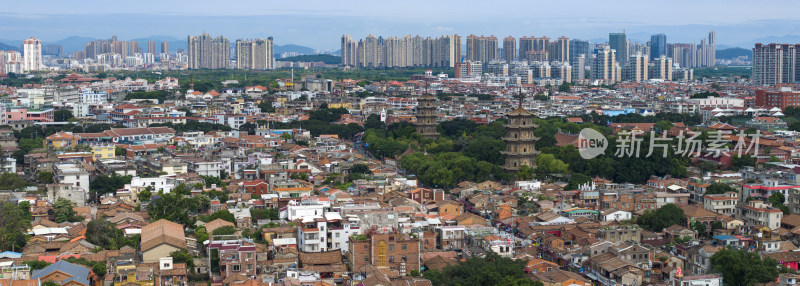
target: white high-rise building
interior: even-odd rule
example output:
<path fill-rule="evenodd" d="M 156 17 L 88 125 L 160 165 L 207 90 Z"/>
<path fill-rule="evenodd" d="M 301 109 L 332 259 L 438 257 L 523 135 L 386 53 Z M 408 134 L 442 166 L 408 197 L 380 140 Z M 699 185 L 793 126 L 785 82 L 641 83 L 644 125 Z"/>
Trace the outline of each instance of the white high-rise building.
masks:
<path fill-rule="evenodd" d="M 19 52 L 15 51 L 0 51 L 0 74 L 17 73 L 22 73 L 24 65 L 22 56 Z"/>
<path fill-rule="evenodd" d="M 32 37 L 25 40 L 23 45 L 24 69 L 26 71 L 37 71 L 42 69 L 42 61 L 41 44 L 41 40 Z"/>

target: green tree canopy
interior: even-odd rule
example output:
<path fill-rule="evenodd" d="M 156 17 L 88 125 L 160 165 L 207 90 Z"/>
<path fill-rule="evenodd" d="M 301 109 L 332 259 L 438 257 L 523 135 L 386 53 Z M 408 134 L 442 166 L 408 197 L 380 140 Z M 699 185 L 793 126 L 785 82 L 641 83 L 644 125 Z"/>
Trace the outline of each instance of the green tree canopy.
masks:
<path fill-rule="evenodd" d="M 3 251 L 16 251 L 20 252 L 21 248 L 26 244 L 27 238 L 27 232 L 31 225 L 30 210 L 25 208 L 31 207 L 27 203 L 19 205 L 14 204 L 8 201 L 0 201 L 0 249 Z"/>
<path fill-rule="evenodd" d="M 251 208 L 250 211 L 252 220 L 254 223 L 261 219 L 275 220 L 279 220 L 279 210 L 275 208 Z"/>
<path fill-rule="evenodd" d="M 214 230 L 212 234 L 215 235 L 231 235 L 236 233 L 236 228 L 233 226 L 227 225 L 218 228 Z"/>
<path fill-rule="evenodd" d="M 350 171 L 351 173 L 366 174 L 372 174 L 372 172 L 366 164 L 360 163 L 358 163 L 351 166 Z"/>
<path fill-rule="evenodd" d="M 734 188 L 727 184 L 721 183 L 712 183 L 706 190 L 705 194 L 722 194 L 728 192 L 738 192 Z"/>
<path fill-rule="evenodd" d="M 20 176 L 16 174 L 12 173 L 5 172 L 5 173 L 0 174 L 0 190 L 19 190 L 29 185 L 30 184 Z M 17 162 L 23 162 L 18 160 Z"/>
<path fill-rule="evenodd" d="M 125 236 L 122 230 L 118 229 L 115 224 L 101 218 L 90 221 L 87 225 L 86 232 L 86 239 L 91 243 L 108 250 L 116 250 L 124 246 L 129 246 L 133 248 L 137 248 L 140 238 L 139 234 L 128 237 Z"/>
<path fill-rule="evenodd" d="M 59 109 L 53 113 L 53 120 L 57 122 L 63 122 L 68 120 L 74 117 L 71 111 L 67 109 Z"/>
<path fill-rule="evenodd" d="M 129 175 L 125 176 L 114 174 L 112 176 L 102 175 L 95 176 L 90 182 L 90 186 L 91 196 L 94 201 L 100 196 L 105 194 L 114 193 L 118 190 L 124 188 L 124 184 L 129 184 L 132 178 L 133 177 Z"/>
<path fill-rule="evenodd" d="M 75 205 L 74 203 L 64 198 L 59 198 L 53 205 L 53 213 L 55 222 L 60 223 L 69 221 L 71 222 L 82 221 L 84 218 L 77 215 L 74 209 Z"/>
<path fill-rule="evenodd" d="M 48 171 L 42 171 L 37 174 L 37 178 L 40 183 L 45 184 L 49 184 L 53 183 L 53 173 Z"/>
<path fill-rule="evenodd" d="M 525 275 L 524 268 L 527 262 L 523 260 L 513 260 L 509 258 L 504 258 L 494 253 L 490 252 L 483 258 L 472 257 L 457 265 L 449 266 L 443 269 L 440 281 L 438 285 L 498 285 L 498 283 L 509 283 L 504 285 L 532 285 L 530 284 L 517 284 L 523 279 L 527 279 Z M 430 280 L 429 275 L 422 275 Z"/>
<path fill-rule="evenodd" d="M 741 250 L 736 250 L 728 248 L 724 248 L 713 255 L 710 260 L 714 271 L 722 273 L 724 284 L 734 286 L 746 286 L 775 281 L 779 274 L 788 270 L 775 260 L 770 258 L 761 259 L 758 253 Z"/>
<path fill-rule="evenodd" d="M 232 223 L 236 223 L 235 216 L 227 210 L 223 209 L 213 213 L 213 214 L 205 216 L 201 216 L 200 219 L 201 220 L 205 222 L 210 222 L 217 219 L 221 219 Z"/>
<path fill-rule="evenodd" d="M 675 224 L 680 225 L 685 225 L 685 216 L 683 210 L 674 204 L 667 204 L 654 211 L 652 210 L 647 210 L 637 219 L 637 223 L 643 227 L 654 232 L 659 232 L 668 227 Z"/>

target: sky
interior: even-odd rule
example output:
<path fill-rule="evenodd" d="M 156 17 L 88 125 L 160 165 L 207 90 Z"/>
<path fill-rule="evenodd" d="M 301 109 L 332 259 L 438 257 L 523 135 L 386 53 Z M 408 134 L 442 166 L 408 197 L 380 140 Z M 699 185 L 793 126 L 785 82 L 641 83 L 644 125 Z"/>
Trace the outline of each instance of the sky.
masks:
<path fill-rule="evenodd" d="M 800 40 L 800 17 L 797 13 L 800 1 L 792 0 L 753 1 L 719 0 L 626 1 L 620 0 L 538 1 L 475 1 L 405 0 L 401 1 L 321 0 L 284 1 L 260 0 L 195 0 L 189 1 L 167 0 L 74 0 L 12 1 L 0 6 L 0 39 L 20 40 L 32 36 L 48 41 L 55 41 L 71 36 L 106 38 L 116 34 L 121 40 L 161 35 L 184 39 L 188 35 L 205 31 L 213 35 L 221 34 L 232 39 L 274 36 L 276 44 L 296 44 L 323 50 L 339 49 L 341 34 L 349 34 L 355 38 L 362 38 L 369 34 L 388 36 L 414 35 L 435 36 L 446 34 L 512 36 L 547 36 L 554 38 L 561 36 L 597 41 L 607 39 L 608 33 L 626 31 L 632 40 L 646 41 L 651 34 L 666 33 L 669 42 L 698 42 L 712 30 L 716 30 L 718 45 L 749 47 L 755 42 L 770 40 Z"/>

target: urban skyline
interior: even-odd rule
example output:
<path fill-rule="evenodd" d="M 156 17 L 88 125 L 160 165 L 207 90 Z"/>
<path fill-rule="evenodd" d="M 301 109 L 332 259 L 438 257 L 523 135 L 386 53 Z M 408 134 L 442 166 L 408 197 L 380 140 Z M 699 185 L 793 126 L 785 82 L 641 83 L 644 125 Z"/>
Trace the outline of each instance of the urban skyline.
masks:
<path fill-rule="evenodd" d="M 789 11 L 798 6 L 796 2 L 782 1 L 785 8 L 778 11 L 743 1 L 724 2 L 718 1 L 705 1 L 701 3 L 682 1 L 658 8 L 661 13 L 650 13 L 657 6 L 653 4 L 630 5 L 624 1 L 613 1 L 601 4 L 588 1 L 573 1 L 570 9 L 559 9 L 562 4 L 548 3 L 516 3 L 517 9 L 476 9 L 468 3 L 456 6 L 439 3 L 419 3 L 424 9 L 412 9 L 414 1 L 407 7 L 396 7 L 390 11 L 375 4 L 351 1 L 343 6 L 312 0 L 315 5 L 275 4 L 264 10 L 265 3 L 233 1 L 229 7 L 191 7 L 178 3 L 158 3 L 146 1 L 139 7 L 119 7 L 115 5 L 68 5 L 55 1 L 43 1 L 47 4 L 17 3 L 0 8 L 0 20 L 10 24 L 4 27 L 3 40 L 20 40 L 33 36 L 50 43 L 71 36 L 94 37 L 116 34 L 124 39 L 144 38 L 154 35 L 167 35 L 178 39 L 205 30 L 212 34 L 225 34 L 230 38 L 261 38 L 265 29 L 277 39 L 282 39 L 277 44 L 298 44 L 322 50 L 336 49 L 335 39 L 346 32 L 355 38 L 362 38 L 369 34 L 408 34 L 426 36 L 438 34 L 492 34 L 499 35 L 548 34 L 593 40 L 607 33 L 625 30 L 630 38 L 642 41 L 657 33 L 663 33 L 680 43 L 698 37 L 697 31 L 716 30 L 721 34 L 718 45 L 747 47 L 766 38 L 798 38 L 795 28 L 798 21 Z M 452 13 L 437 13 L 436 8 L 446 8 Z M 160 9 L 149 9 L 147 3 L 157 4 Z M 248 9 L 234 9 L 230 7 L 248 7 Z M 199 24 L 195 17 L 204 17 Z M 725 6 L 739 7 L 734 10 Z M 99 21 L 107 24 L 96 25 Z"/>

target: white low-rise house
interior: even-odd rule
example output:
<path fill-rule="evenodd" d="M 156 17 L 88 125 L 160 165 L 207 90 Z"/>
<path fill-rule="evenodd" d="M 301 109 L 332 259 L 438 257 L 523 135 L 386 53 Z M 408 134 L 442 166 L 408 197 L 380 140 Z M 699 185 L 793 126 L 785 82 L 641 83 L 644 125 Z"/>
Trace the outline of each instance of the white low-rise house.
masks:
<path fill-rule="evenodd" d="M 349 249 L 349 237 L 356 234 L 362 234 L 361 229 L 359 226 L 358 219 L 345 220 L 336 212 L 326 212 L 324 217 L 327 222 L 327 233 L 326 235 L 330 244 L 330 249 L 339 249 L 343 252 Z"/>
<path fill-rule="evenodd" d="M 702 274 L 704 275 L 699 275 L 685 276 L 681 278 L 679 286 L 718 286 L 722 285 L 723 277 L 717 274 Z"/>
<path fill-rule="evenodd" d="M 306 217 L 321 217 L 324 213 L 324 209 L 327 207 L 318 201 L 310 200 L 304 200 L 299 202 L 295 201 L 291 201 L 287 204 L 286 215 L 286 219 L 292 221 Z"/>
<path fill-rule="evenodd" d="M 200 158 L 184 158 L 183 160 L 188 164 L 188 168 L 190 172 L 194 172 L 201 176 L 205 176 L 220 177 L 223 170 L 223 165 L 221 161 L 215 160 L 207 160 Z"/>
<path fill-rule="evenodd" d="M 246 227 L 250 225 L 251 219 L 252 218 L 249 207 L 239 207 L 235 208 L 232 208 L 228 210 L 233 214 L 236 221 L 236 225 L 242 227 Z"/>
<path fill-rule="evenodd" d="M 494 235 L 490 235 L 483 238 L 484 250 L 494 252 L 502 257 L 506 257 L 509 258 L 513 256 L 513 249 L 514 243 L 509 239 L 502 238 L 498 236 Z"/>
<path fill-rule="evenodd" d="M 11 157 L 7 157 L 2 159 L 2 162 L 0 162 L 0 172 L 16 173 L 17 170 L 16 165 L 16 159 Z"/>
<path fill-rule="evenodd" d="M 633 217 L 632 216 L 631 212 L 615 209 L 605 209 L 607 210 L 602 210 L 600 213 L 601 219 L 608 222 L 613 221 L 620 221 L 629 220 Z"/>
<path fill-rule="evenodd" d="M 754 200 L 746 204 L 738 206 L 736 210 L 736 218 L 744 221 L 746 226 L 753 226 L 760 225 L 769 227 L 772 230 L 779 229 L 783 215 L 782 211 L 762 201 Z"/>
<path fill-rule="evenodd" d="M 151 188 L 151 192 L 155 194 L 159 192 L 170 193 L 175 186 L 172 182 L 173 181 L 168 179 L 168 176 L 164 176 L 149 178 L 133 177 L 130 184 L 126 184 L 124 188 L 133 192 L 134 195 L 138 194 L 138 192 L 142 191 L 149 187 Z"/>
<path fill-rule="evenodd" d="M 47 239 L 49 241 L 57 236 L 61 235 L 65 235 L 69 233 L 68 232 L 66 228 L 56 227 L 51 227 L 49 228 L 35 228 L 30 231 L 29 234 L 39 237 L 43 237 Z"/>
<path fill-rule="evenodd" d="M 82 167 L 81 165 L 69 163 L 70 164 L 61 164 L 55 165 L 55 172 L 54 178 L 57 183 L 71 185 L 81 189 L 85 193 L 89 193 L 89 172 Z"/>
<path fill-rule="evenodd" d="M 517 181 L 515 184 L 518 188 L 531 191 L 534 190 L 538 190 L 541 186 L 541 182 L 539 181 Z"/>
<path fill-rule="evenodd" d="M 54 184 L 47 184 L 47 191 L 48 201 L 53 202 L 61 198 L 66 199 L 74 203 L 76 207 L 81 207 L 85 206 L 88 195 L 82 188 L 75 186 L 71 184 L 61 184 L 58 183 Z"/>
<path fill-rule="evenodd" d="M 739 198 L 739 192 L 728 192 L 723 194 L 707 194 L 703 196 L 704 201 L 703 207 L 707 210 L 726 215 L 731 216 L 735 215 L 736 208 Z"/>

